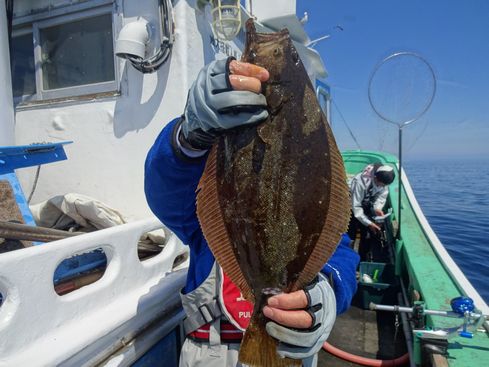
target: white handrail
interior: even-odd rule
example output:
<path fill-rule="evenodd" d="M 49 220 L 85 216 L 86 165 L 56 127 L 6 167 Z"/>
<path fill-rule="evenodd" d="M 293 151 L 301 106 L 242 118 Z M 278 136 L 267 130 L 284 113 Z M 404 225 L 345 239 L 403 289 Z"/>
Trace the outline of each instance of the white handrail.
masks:
<path fill-rule="evenodd" d="M 0 255 L 0 291 L 5 299 L 0 309 L 0 366 L 29 366 L 59 365 L 86 350 L 88 355 L 95 356 L 125 333 L 114 334 L 114 330 L 132 322 L 131 328 L 135 330 L 150 321 L 165 295 L 177 296 L 186 276 L 175 277 L 169 282 L 160 281 L 171 271 L 176 256 L 186 253 L 187 248 L 172 234 L 162 252 L 156 256 L 141 262 L 137 254 L 137 244 L 141 234 L 163 227 L 156 217 L 46 244 Z M 54 291 L 53 276 L 56 268 L 65 258 L 102 247 L 107 257 L 107 268 L 102 278 L 96 282 L 61 297 Z"/>

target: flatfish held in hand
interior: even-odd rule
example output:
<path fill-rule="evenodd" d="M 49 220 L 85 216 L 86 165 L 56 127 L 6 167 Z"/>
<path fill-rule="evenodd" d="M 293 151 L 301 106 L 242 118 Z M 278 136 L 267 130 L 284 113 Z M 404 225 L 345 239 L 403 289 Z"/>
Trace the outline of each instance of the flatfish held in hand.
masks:
<path fill-rule="evenodd" d="M 212 251 L 223 270 L 240 289 L 246 299 L 254 303 L 254 311 L 242 343 L 239 356 L 240 362 L 252 366 L 272 367 L 298 365 L 301 361 L 278 357 L 276 350 L 278 342 L 267 334 L 265 327 L 267 320 L 261 311 L 269 296 L 281 292 L 291 292 L 301 289 L 311 282 L 334 251 L 342 233 L 347 230 L 350 214 L 350 203 L 343 162 L 330 128 L 316 98 L 312 84 L 287 31 L 265 34 L 257 33 L 251 19 L 247 24 L 247 38 L 242 60 L 265 67 L 270 72 L 270 78 L 263 86 L 270 116 L 263 122 L 253 126 L 240 127 L 226 132 L 213 146 L 199 185 L 197 200 L 197 212 L 204 235 Z"/>

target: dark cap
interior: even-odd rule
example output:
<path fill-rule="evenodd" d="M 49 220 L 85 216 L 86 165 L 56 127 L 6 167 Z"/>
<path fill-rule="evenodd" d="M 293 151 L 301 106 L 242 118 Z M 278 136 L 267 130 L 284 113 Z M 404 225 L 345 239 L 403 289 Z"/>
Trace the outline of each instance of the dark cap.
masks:
<path fill-rule="evenodd" d="M 386 185 L 390 184 L 394 181 L 395 175 L 393 168 L 390 166 L 385 165 L 381 165 L 377 167 L 376 167 L 374 175 L 379 181 Z"/>

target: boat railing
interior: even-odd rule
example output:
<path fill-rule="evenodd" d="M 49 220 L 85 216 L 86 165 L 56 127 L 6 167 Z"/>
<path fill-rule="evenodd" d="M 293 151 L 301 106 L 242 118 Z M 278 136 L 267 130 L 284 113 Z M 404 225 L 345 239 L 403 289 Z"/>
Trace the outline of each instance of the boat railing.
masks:
<path fill-rule="evenodd" d="M 172 234 L 160 254 L 143 261 L 138 258 L 137 247 L 140 235 L 164 227 L 156 218 L 152 218 L 73 237 L 0 255 L 0 292 L 4 298 L 0 308 L 0 366 L 57 365 L 70 365 L 85 366 L 105 363 L 115 354 L 135 360 L 146 352 L 155 341 L 177 327 L 183 316 L 179 296 L 179 292 L 185 282 L 186 269 L 175 271 L 173 266 L 176 258 L 189 250 Z M 56 293 L 53 283 L 53 276 L 58 265 L 65 259 L 102 247 L 108 260 L 104 275 L 96 282 L 61 296 Z M 133 343 L 138 336 L 144 336 L 145 343 Z M 160 326 L 155 328 L 155 319 Z"/>
<path fill-rule="evenodd" d="M 434 251 L 443 265 L 446 271 L 450 274 L 452 279 L 463 292 L 465 296 L 472 298 L 477 308 L 484 314 L 489 314 L 489 307 L 458 266 L 447 251 L 431 227 L 417 201 L 408 179 L 404 171 L 403 170 L 402 180 L 402 184 L 409 201 L 418 220 Z"/>

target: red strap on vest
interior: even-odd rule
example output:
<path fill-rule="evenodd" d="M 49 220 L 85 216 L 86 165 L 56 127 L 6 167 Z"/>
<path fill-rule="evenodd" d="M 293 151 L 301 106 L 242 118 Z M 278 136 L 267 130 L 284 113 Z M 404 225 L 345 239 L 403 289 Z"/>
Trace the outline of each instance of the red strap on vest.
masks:
<path fill-rule="evenodd" d="M 240 343 L 243 336 L 243 332 L 230 323 L 224 320 L 221 320 L 221 331 L 220 336 L 222 342 L 233 343 Z M 195 341 L 202 342 L 209 342 L 210 324 L 205 324 L 186 336 Z"/>

